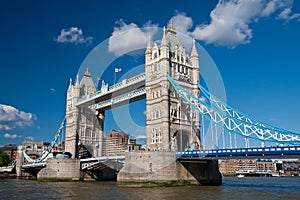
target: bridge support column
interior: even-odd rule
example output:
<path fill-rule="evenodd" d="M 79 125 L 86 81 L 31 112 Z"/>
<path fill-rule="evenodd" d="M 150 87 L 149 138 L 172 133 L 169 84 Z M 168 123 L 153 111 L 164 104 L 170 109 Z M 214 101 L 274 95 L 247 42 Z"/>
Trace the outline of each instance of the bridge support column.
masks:
<path fill-rule="evenodd" d="M 180 162 L 176 157 L 174 151 L 169 151 L 167 152 L 130 152 L 126 153 L 125 158 L 125 164 L 118 174 L 118 181 L 120 185 L 147 184 L 151 183 L 161 185 L 167 184 L 168 185 L 187 185 L 191 184 L 210 185 L 220 185 L 222 182 L 222 178 L 218 168 L 218 162 L 210 160 L 201 160 L 199 159 L 198 163 L 192 163 L 194 162 L 186 163 Z"/>
<path fill-rule="evenodd" d="M 200 158 L 192 158 L 188 159 L 178 159 L 178 163 L 179 161 L 189 173 L 202 185 L 221 185 L 222 181 L 222 176 L 219 170 L 218 161 L 219 160 L 215 160 Z"/>
<path fill-rule="evenodd" d="M 23 146 L 21 145 L 17 147 L 17 151 L 16 166 L 16 171 L 17 177 L 21 177 L 22 175 L 22 167 L 24 160 L 24 156 L 22 150 L 23 150 Z"/>
<path fill-rule="evenodd" d="M 80 160 L 78 159 L 48 159 L 47 162 L 46 168 L 41 169 L 36 177 L 40 180 L 47 179 L 68 180 L 80 180 L 84 179 L 84 174 L 80 170 Z"/>

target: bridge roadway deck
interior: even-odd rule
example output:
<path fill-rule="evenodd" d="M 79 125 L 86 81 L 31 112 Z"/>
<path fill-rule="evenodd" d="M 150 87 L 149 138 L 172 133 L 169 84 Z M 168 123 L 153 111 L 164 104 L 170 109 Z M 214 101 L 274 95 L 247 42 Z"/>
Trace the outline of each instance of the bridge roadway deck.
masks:
<path fill-rule="evenodd" d="M 42 162 L 40 163 L 36 163 L 26 164 L 22 165 L 22 169 L 38 168 L 42 168 L 46 166 L 46 162 Z"/>
<path fill-rule="evenodd" d="M 285 146 L 283 147 L 269 147 L 247 148 L 227 149 L 205 150 L 189 150 L 182 152 L 176 152 L 177 158 L 182 161 L 186 160 L 198 162 L 196 158 L 201 158 L 202 160 L 221 159 L 234 159 L 239 158 L 243 159 L 248 158 L 283 158 L 281 159 L 288 158 L 300 158 L 300 146 Z M 104 156 L 102 157 L 92 158 L 80 159 L 80 162 L 87 167 L 94 164 L 99 163 L 103 163 L 108 161 L 125 162 L 125 156 Z M 22 165 L 22 168 L 25 169 L 41 167 L 46 167 L 46 162 L 41 163 L 37 163 Z"/>
<path fill-rule="evenodd" d="M 133 93 L 137 94 L 137 91 L 142 91 L 140 90 L 144 89 L 145 83 L 145 73 L 143 73 L 138 75 L 131 78 L 122 80 L 121 82 L 114 84 L 116 85 L 111 86 L 105 91 L 97 91 L 96 93 L 82 97 L 77 103 L 76 106 L 88 106 L 96 104 L 100 104 L 107 101 L 117 99 L 115 98 L 121 99 L 122 97 L 122 101 L 118 101 L 118 104 L 122 104 L 122 102 L 126 100 L 130 100 L 131 102 L 139 100 L 143 98 L 145 98 L 145 91 L 139 92 L 139 94 L 137 95 L 132 95 Z M 109 109 L 113 104 L 103 107 L 104 111 L 105 109 Z M 101 105 L 97 107 L 101 108 Z M 126 98 L 123 97 L 128 97 Z"/>
<path fill-rule="evenodd" d="M 283 147 L 269 147 L 247 148 L 227 149 L 205 150 L 189 150 L 182 152 L 177 152 L 176 155 L 179 158 L 185 159 L 188 158 L 194 158 L 217 159 L 221 159 L 252 158 L 283 158 L 281 159 L 288 158 L 300 158 L 300 146 L 285 146 Z"/>

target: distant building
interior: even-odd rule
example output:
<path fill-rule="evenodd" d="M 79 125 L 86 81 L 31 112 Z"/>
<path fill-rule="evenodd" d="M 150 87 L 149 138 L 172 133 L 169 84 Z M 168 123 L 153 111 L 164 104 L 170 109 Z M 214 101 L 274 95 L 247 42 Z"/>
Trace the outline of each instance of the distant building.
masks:
<path fill-rule="evenodd" d="M 263 171 L 264 170 L 269 170 L 273 172 L 274 172 L 278 169 L 276 169 L 276 165 L 277 161 L 273 161 L 270 159 L 259 159 L 257 160 L 256 161 L 256 169 L 259 170 Z"/>
<path fill-rule="evenodd" d="M 142 145 L 141 144 L 137 144 L 136 141 L 136 139 L 129 139 L 128 146 L 128 151 L 135 151 L 142 150 Z"/>
<path fill-rule="evenodd" d="M 30 141 L 24 141 L 22 144 L 23 148 L 28 155 L 33 159 L 37 159 L 42 153 L 49 145 L 51 143 L 47 142 Z M 25 158 L 24 163 L 24 164 L 28 163 L 28 162 Z"/>
<path fill-rule="evenodd" d="M 282 163 L 282 167 L 281 172 L 282 170 L 282 175 L 287 176 L 300 176 L 300 160 L 296 161 L 283 161 Z"/>
<path fill-rule="evenodd" d="M 269 172 L 276 173 L 281 176 L 300 176 L 300 160 L 295 161 L 283 161 L 279 160 L 263 159 L 229 159 L 225 160 L 222 160 L 220 164 L 219 165 L 219 169 L 223 176 L 234 176 L 238 173 L 242 171 L 251 171 L 255 173 Z"/>
<path fill-rule="evenodd" d="M 6 145 L 5 145 L 1 147 L 0 146 L 0 150 L 3 150 L 9 157 L 9 161 L 12 162 L 16 160 L 17 152 L 17 148 L 16 144 L 8 144 Z"/>
<path fill-rule="evenodd" d="M 137 144 L 135 139 L 130 139 L 128 135 L 126 133 L 117 131 L 115 130 L 110 131 L 112 132 L 107 133 L 104 137 L 103 152 L 103 156 L 116 156 L 125 155 L 125 151 L 128 150 L 130 151 L 139 150 L 141 149 L 141 145 Z"/>
<path fill-rule="evenodd" d="M 65 142 L 63 141 L 61 142 L 60 142 L 55 146 L 54 147 L 52 152 L 63 152 L 65 149 Z"/>
<path fill-rule="evenodd" d="M 219 169 L 223 176 L 235 176 L 237 171 L 247 170 L 258 171 L 265 171 L 274 172 L 278 169 L 276 169 L 276 165 L 277 161 L 273 161 L 269 159 L 264 160 L 260 159 L 256 160 L 257 159 L 228 159 L 222 161 L 219 166 Z"/>

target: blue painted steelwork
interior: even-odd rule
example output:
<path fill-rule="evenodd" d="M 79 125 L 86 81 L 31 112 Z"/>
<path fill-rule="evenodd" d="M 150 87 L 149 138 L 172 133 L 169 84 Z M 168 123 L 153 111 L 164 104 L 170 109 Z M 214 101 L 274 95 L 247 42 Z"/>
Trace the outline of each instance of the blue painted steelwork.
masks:
<path fill-rule="evenodd" d="M 248 148 L 226 149 L 204 150 L 190 150 L 182 152 L 176 152 L 176 156 L 178 157 L 187 158 L 224 158 L 224 159 L 241 157 L 245 158 L 246 157 L 287 157 L 291 156 L 296 158 L 300 158 L 300 146 L 284 146 L 282 147 L 268 147 Z"/>
<path fill-rule="evenodd" d="M 30 158 L 30 156 L 24 151 L 26 150 L 23 150 L 23 154 L 26 160 L 31 163 L 39 163 L 45 160 L 47 157 L 51 152 L 56 143 L 62 132 L 64 128 L 65 124 L 65 118 L 64 118 L 55 136 L 52 141 L 48 146 L 37 159 L 34 159 Z"/>
<path fill-rule="evenodd" d="M 189 93 L 186 89 L 181 86 L 174 80 L 168 75 L 168 80 L 180 96 L 184 99 L 186 103 L 207 119 L 211 121 L 218 126 L 232 133 L 243 136 L 245 138 L 249 138 L 266 142 L 266 141 L 280 144 L 291 145 L 300 145 L 300 134 L 274 127 L 263 123 L 243 115 L 215 98 L 207 91 L 202 87 L 199 87 L 200 91 L 204 90 L 203 91 L 206 97 L 211 102 L 207 103 Z"/>

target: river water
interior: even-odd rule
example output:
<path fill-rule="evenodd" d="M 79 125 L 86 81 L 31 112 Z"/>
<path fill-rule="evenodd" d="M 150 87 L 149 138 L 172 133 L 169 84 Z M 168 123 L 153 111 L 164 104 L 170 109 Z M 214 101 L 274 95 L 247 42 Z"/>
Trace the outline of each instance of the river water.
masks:
<path fill-rule="evenodd" d="M 267 199 L 275 200 L 280 199 L 285 199 L 289 200 L 300 199 L 300 177 L 247 177 L 243 178 L 223 178 L 223 184 L 220 186 L 191 186 L 169 187 L 135 188 L 118 187 L 115 182 L 40 182 L 33 180 L 0 179 L 0 200 L 7 199 L 20 199 L 24 200 L 29 199 L 81 199 L 85 200 L 102 199 L 132 199 L 136 200 L 141 199 L 157 199 L 155 200 L 165 199 L 222 199 L 226 200 Z"/>

